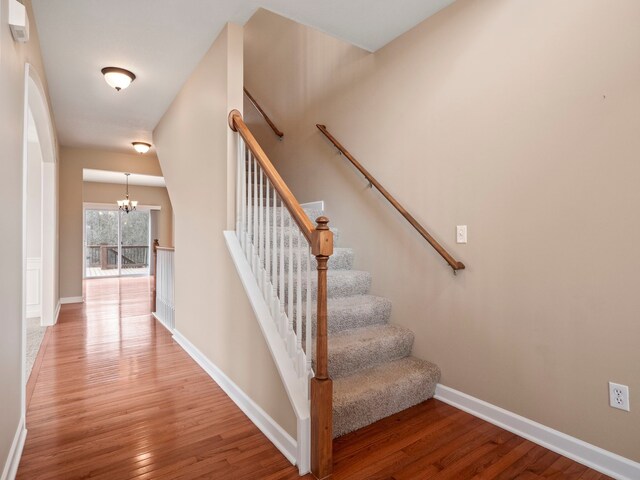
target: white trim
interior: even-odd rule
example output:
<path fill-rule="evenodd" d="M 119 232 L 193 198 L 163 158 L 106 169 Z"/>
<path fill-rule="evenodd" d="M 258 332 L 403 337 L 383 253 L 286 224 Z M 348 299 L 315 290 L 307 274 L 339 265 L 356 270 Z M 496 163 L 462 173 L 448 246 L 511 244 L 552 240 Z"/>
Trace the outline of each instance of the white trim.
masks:
<path fill-rule="evenodd" d="M 315 202 L 311 202 L 305 203 L 300 205 L 303 209 L 318 210 L 322 211 L 324 214 L 324 201 L 313 201 Z M 310 220 L 315 221 L 315 218 Z"/>
<path fill-rule="evenodd" d="M 66 297 L 60 298 L 59 303 L 60 304 L 68 304 L 81 303 L 85 302 L 82 296 L 77 296 L 79 297 Z"/>
<path fill-rule="evenodd" d="M 435 398 L 529 440 L 586 466 L 619 480 L 629 480 L 640 479 L 640 463 L 638 463 L 578 439 L 479 399 L 440 384 L 436 388 Z"/>
<path fill-rule="evenodd" d="M 309 383 L 307 377 L 300 377 L 296 371 L 274 321 L 269 308 L 265 301 L 250 265 L 245 256 L 235 231 L 224 231 L 225 240 L 235 266 L 275 364 L 286 392 L 297 418 L 297 432 L 302 435 L 298 437 L 299 447 L 297 458 L 297 463 L 301 474 L 306 474 L 310 468 L 310 436 L 309 432 L 310 412 L 310 406 L 307 394 Z"/>
<path fill-rule="evenodd" d="M 26 306 L 26 318 L 28 319 L 40 317 L 42 316 L 42 259 L 38 257 L 27 257 L 26 282 L 26 298 L 25 302 Z"/>
<path fill-rule="evenodd" d="M 24 422 L 24 418 L 21 418 L 5 463 L 0 480 L 14 480 L 16 476 L 22 453 L 26 438 L 27 432 Z"/>
<path fill-rule="evenodd" d="M 171 333 L 174 333 L 174 330 L 157 315 L 156 312 L 151 312 L 152 316 L 165 328 Z"/>
<path fill-rule="evenodd" d="M 297 442 L 257 404 L 221 370 L 214 364 L 185 337 L 178 331 L 174 329 L 173 338 L 191 357 L 224 391 L 261 431 L 292 464 L 296 464 Z"/>
<path fill-rule="evenodd" d="M 57 303 L 54 314 L 54 317 L 53 324 L 50 325 L 54 325 L 57 324 L 60 312 L 61 307 L 61 303 L 60 299 Z"/>

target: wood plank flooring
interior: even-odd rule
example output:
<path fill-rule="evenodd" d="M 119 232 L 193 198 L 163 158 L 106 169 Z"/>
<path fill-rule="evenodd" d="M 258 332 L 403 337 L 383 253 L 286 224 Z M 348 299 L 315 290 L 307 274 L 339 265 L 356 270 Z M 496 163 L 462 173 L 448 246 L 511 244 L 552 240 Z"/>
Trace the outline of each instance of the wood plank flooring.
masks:
<path fill-rule="evenodd" d="M 139 479 L 257 479 L 286 480 L 299 478 L 296 470 L 220 389 L 171 338 L 170 334 L 150 316 L 150 278 L 91 279 L 85 282 L 85 304 L 63 305 L 58 324 L 50 330 L 27 413 L 28 434 L 17 478 L 30 480 L 45 479 Z M 334 441 L 335 479 L 513 479 L 570 479 L 597 480 L 609 478 L 601 474 L 438 401 L 431 400 Z"/>

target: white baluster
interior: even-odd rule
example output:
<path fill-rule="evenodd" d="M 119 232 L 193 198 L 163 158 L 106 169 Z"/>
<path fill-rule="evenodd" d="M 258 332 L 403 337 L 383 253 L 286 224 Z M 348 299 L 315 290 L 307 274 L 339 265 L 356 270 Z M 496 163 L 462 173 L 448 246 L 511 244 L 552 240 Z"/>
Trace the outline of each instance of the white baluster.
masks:
<path fill-rule="evenodd" d="M 305 347 L 306 361 L 306 371 L 305 373 L 308 377 L 312 367 L 312 338 L 311 333 L 312 329 L 311 306 L 311 260 L 310 262 L 311 254 L 311 249 L 307 246 L 306 253 L 306 294 L 305 335 L 305 341 L 306 349 Z"/>
<path fill-rule="evenodd" d="M 239 141 L 241 148 L 241 156 L 239 160 L 241 164 L 241 176 L 240 180 L 241 198 L 241 206 L 240 239 L 242 248 L 246 256 L 246 194 L 246 171 L 247 167 L 246 160 L 246 146 L 243 139 L 239 136 Z"/>
<path fill-rule="evenodd" d="M 257 264 L 256 260 L 257 254 L 257 237 L 258 229 L 257 200 L 258 191 L 257 193 L 258 165 L 257 161 L 252 154 L 254 168 L 253 177 L 253 207 L 254 211 L 253 216 L 252 247 L 252 253 L 251 262 L 252 268 L 254 275 L 257 274 Z"/>
<path fill-rule="evenodd" d="M 274 203 L 273 201 L 272 232 L 271 231 L 272 254 L 272 284 L 273 288 L 272 293 L 272 300 L 271 305 L 273 314 L 272 315 L 276 323 L 276 325 L 280 333 L 282 333 L 281 324 L 278 320 L 277 310 L 278 302 L 277 287 L 278 289 L 278 271 L 277 254 L 278 250 L 277 235 L 277 214 L 278 196 L 274 187 L 273 192 Z"/>
<path fill-rule="evenodd" d="M 270 270 L 271 264 L 271 253 L 270 230 L 270 183 L 268 178 L 266 179 L 265 219 L 265 232 L 264 236 L 265 252 L 264 251 L 265 259 L 265 267 L 263 297 L 268 301 L 270 300 L 269 289 L 271 282 L 271 274 Z"/>
<path fill-rule="evenodd" d="M 258 201 L 259 207 L 259 222 L 258 245 L 258 273 L 257 277 L 258 283 L 261 288 L 263 287 L 263 270 L 264 248 L 263 242 L 264 238 L 263 236 L 264 228 L 264 198 L 263 181 L 264 173 L 262 168 L 260 168 L 259 183 L 259 197 Z"/>
<path fill-rule="evenodd" d="M 253 220 L 252 184 L 247 185 L 247 220 L 246 239 L 246 243 L 245 256 L 251 265 L 252 253 L 252 248 L 251 243 L 252 239 L 251 234 L 252 234 Z M 248 182 L 250 182 L 252 177 L 253 167 L 253 162 L 251 153 L 249 153 L 248 158 Z"/>
<path fill-rule="evenodd" d="M 296 350 L 297 360 L 296 364 L 299 375 L 301 375 L 303 366 L 301 361 L 303 353 L 302 350 L 302 275 L 302 261 L 301 256 L 302 242 L 301 233 L 296 223 L 296 236 L 297 240 L 296 257 L 297 266 L 296 285 Z"/>
<path fill-rule="evenodd" d="M 281 332 L 283 332 L 283 339 L 287 339 L 287 327 L 284 302 L 285 298 L 285 275 L 284 258 L 285 254 L 284 239 L 284 231 L 283 227 L 284 223 L 284 204 L 281 198 L 281 218 L 279 230 L 280 234 L 280 281 L 279 296 L 280 302 L 279 308 L 280 314 L 280 318 L 282 325 Z"/>
<path fill-rule="evenodd" d="M 289 213 L 289 226 L 287 227 L 289 242 L 288 278 L 288 293 L 287 297 L 288 301 L 288 308 L 289 330 L 290 339 L 289 352 L 292 358 L 295 356 L 295 339 L 293 329 L 293 324 L 294 320 L 293 313 L 294 291 L 293 278 L 293 230 L 291 226 L 293 224 L 291 216 Z"/>
<path fill-rule="evenodd" d="M 237 141 L 237 161 L 236 184 L 236 235 L 240 241 L 241 237 L 240 236 L 241 208 L 240 206 L 241 202 L 241 168 L 243 167 L 241 164 L 242 154 L 241 156 L 242 144 L 241 138 L 239 135 L 236 137 Z"/>

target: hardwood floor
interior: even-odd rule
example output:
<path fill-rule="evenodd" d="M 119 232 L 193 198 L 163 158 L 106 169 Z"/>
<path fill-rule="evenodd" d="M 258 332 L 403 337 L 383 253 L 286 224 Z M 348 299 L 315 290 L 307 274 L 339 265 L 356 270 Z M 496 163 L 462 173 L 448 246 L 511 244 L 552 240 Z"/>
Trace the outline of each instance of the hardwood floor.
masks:
<path fill-rule="evenodd" d="M 28 434 L 17 479 L 159 479 L 258 479 L 285 480 L 299 478 L 296 470 L 220 389 L 171 338 L 170 334 L 150 317 L 150 278 L 91 279 L 85 282 L 85 304 L 63 305 L 58 324 L 50 330 L 27 413 Z M 431 400 L 334 441 L 335 479 L 425 479 L 429 478 L 566 479 L 597 480 L 605 476 L 438 401 Z"/>

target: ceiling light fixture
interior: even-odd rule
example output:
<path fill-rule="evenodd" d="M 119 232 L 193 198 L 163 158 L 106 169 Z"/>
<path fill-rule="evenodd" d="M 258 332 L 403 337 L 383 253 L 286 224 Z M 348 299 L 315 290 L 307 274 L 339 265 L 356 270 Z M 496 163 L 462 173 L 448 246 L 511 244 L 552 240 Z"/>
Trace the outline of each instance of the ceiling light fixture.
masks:
<path fill-rule="evenodd" d="M 144 142 L 132 142 L 132 144 L 134 148 L 138 153 L 143 154 L 147 153 L 151 147 L 151 144 Z"/>
<path fill-rule="evenodd" d="M 135 80 L 136 76 L 131 72 L 125 69 L 120 68 L 116 67 L 104 67 L 101 71 L 104 76 L 106 82 L 112 87 L 119 91 L 126 88 Z"/>
<path fill-rule="evenodd" d="M 125 173 L 126 179 L 126 194 L 125 199 L 116 201 L 120 210 L 128 214 L 131 211 L 135 210 L 138 202 L 129 199 L 128 180 L 130 173 Z"/>

